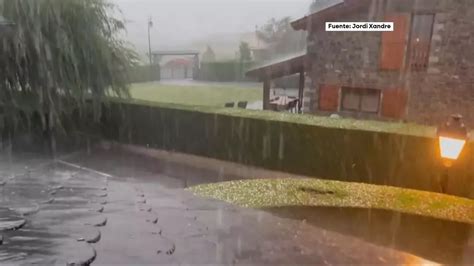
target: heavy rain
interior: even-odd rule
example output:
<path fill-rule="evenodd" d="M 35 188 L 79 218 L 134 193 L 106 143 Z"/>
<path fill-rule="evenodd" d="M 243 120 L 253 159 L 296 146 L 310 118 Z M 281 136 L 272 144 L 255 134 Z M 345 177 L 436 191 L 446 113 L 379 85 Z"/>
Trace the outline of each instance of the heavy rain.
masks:
<path fill-rule="evenodd" d="M 471 50 L 474 28 L 472 0 L 20 0 L 0 0 L 0 265 L 371 265 L 474 265 L 474 54 Z M 354 25 L 393 25 L 394 28 L 332 29 L 326 25 Z"/>

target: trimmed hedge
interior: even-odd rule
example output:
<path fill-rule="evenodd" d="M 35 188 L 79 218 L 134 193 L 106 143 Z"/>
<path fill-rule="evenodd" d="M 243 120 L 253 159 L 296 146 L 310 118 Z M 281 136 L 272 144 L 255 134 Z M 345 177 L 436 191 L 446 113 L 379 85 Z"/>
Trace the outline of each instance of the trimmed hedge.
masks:
<path fill-rule="evenodd" d="M 158 65 L 154 65 L 150 67 L 149 65 L 145 65 L 143 66 L 137 66 L 131 69 L 129 75 L 130 79 L 129 83 L 141 83 L 146 82 L 159 81 L 160 79 L 160 66 Z"/>
<path fill-rule="evenodd" d="M 245 72 L 252 66 L 253 62 L 246 62 L 242 63 L 234 61 L 225 61 L 221 62 L 203 62 L 201 65 L 198 76 L 198 80 L 209 81 L 216 81 L 223 82 L 240 81 L 245 80 Z"/>
<path fill-rule="evenodd" d="M 140 102 L 127 103 L 123 102 L 113 102 L 107 108 L 103 119 L 102 132 L 106 138 L 126 143 L 220 159 L 275 170 L 327 179 L 404 187 L 435 192 L 440 192 L 439 179 L 446 172 L 440 161 L 437 141 L 431 135 L 435 133 L 433 128 L 413 125 L 343 119 L 337 119 L 254 111 L 245 111 L 196 107 L 180 107 Z M 474 198 L 474 144 L 470 143 L 456 164 L 449 169 L 448 194 Z"/>

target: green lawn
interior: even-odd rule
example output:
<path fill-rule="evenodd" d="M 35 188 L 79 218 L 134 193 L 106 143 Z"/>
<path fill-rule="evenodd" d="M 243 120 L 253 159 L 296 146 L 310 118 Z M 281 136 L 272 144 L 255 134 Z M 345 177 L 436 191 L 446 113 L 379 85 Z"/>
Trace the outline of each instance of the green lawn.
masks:
<path fill-rule="evenodd" d="M 224 108 L 224 104 L 227 102 L 248 101 L 250 103 L 257 101 L 262 101 L 262 87 L 240 87 L 229 85 L 187 86 L 182 86 L 154 83 L 136 83 L 131 86 L 130 92 L 132 97 L 140 104 L 153 106 L 166 106 L 179 109 L 189 109 L 194 111 L 198 111 L 250 118 L 256 118 L 274 121 L 288 122 L 319 126 L 338 128 L 402 134 L 430 137 L 435 137 L 436 133 L 436 127 L 416 124 L 353 119 L 349 118 L 337 119 L 333 119 L 326 116 L 320 116 L 309 114 L 299 115 L 283 112 L 278 113 L 272 112 L 264 112 L 256 110 L 248 110 L 233 108 Z M 474 129 L 470 136 L 474 142 Z"/>
<path fill-rule="evenodd" d="M 225 201 L 244 207 L 257 208 L 287 207 L 294 206 L 345 207 L 352 208 L 369 208 L 398 211 L 404 213 L 427 216 L 449 220 L 474 224 L 474 200 L 441 194 L 402 188 L 345 182 L 311 179 L 287 178 L 289 179 L 266 179 L 244 180 L 201 185 L 189 189 L 197 195 Z"/>
<path fill-rule="evenodd" d="M 157 83 L 139 83 L 131 85 L 131 96 L 135 99 L 163 103 L 170 103 L 186 105 L 207 106 L 223 107 L 226 102 L 248 101 L 249 103 L 262 100 L 262 87 L 239 87 L 232 85 L 185 86 L 161 84 Z"/>

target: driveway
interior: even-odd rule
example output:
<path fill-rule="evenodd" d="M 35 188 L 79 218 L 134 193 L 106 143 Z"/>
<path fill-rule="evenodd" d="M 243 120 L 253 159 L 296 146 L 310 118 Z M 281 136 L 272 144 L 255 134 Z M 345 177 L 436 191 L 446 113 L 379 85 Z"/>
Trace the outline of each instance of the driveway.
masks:
<path fill-rule="evenodd" d="M 53 264 L 64 265 L 68 263 L 103 265 L 110 264 L 137 265 L 156 264 L 179 265 L 213 264 L 240 265 L 350 264 L 418 264 L 428 262 L 428 260 L 403 252 L 369 243 L 361 239 L 314 226 L 303 219 L 293 219 L 266 211 L 235 207 L 224 203 L 196 197 L 182 188 L 191 184 L 214 182 L 213 175 L 219 175 L 219 167 L 213 172 L 148 159 L 128 153 L 99 149 L 90 153 L 79 152 L 64 156 L 55 161 L 36 154 L 17 154 L 13 157 L 1 158 L 1 183 L 0 233 L 3 239 L 0 251 L 0 264 Z"/>

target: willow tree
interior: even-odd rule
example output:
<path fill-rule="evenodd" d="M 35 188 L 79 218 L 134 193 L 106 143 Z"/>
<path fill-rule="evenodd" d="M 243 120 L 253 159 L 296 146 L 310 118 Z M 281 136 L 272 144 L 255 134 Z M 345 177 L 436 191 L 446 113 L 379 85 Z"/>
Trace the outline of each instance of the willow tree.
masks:
<path fill-rule="evenodd" d="M 119 13 L 116 7 L 105 0 L 0 0 L 0 14 L 14 24 L 10 34 L 0 36 L 0 104 L 4 107 L 5 115 L 15 116 L 19 110 L 29 113 L 37 112 L 41 118 L 43 128 L 57 126 L 62 114 L 77 109 L 82 110 L 87 102 L 92 102 L 97 115 L 101 103 L 111 94 L 122 97 L 127 97 L 128 70 L 133 66 L 136 56 L 119 37 L 124 28 L 124 22 L 114 16 Z"/>

